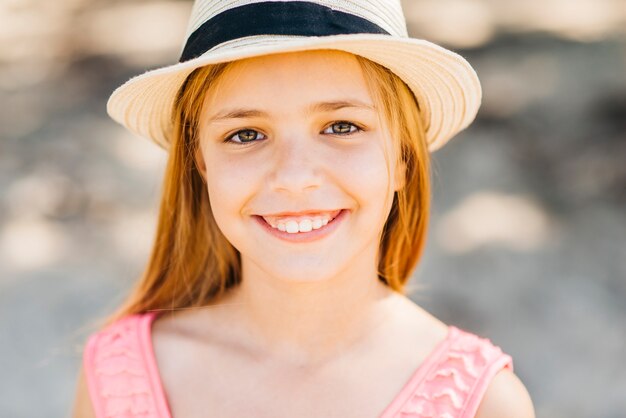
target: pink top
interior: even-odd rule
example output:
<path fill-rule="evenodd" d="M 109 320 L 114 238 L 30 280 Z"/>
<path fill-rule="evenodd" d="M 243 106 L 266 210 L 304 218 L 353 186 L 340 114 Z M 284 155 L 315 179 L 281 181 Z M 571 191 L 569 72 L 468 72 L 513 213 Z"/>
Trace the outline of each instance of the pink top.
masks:
<path fill-rule="evenodd" d="M 127 316 L 88 337 L 83 358 L 89 392 L 97 418 L 172 418 L 167 399 L 159 374 L 152 344 L 151 325 L 158 312 L 149 312 L 144 314 L 135 314 Z M 435 348 L 415 371 L 396 397 L 385 409 L 379 418 L 473 418 L 492 378 L 503 368 L 513 369 L 512 358 L 488 340 L 449 325 L 447 336 Z"/>

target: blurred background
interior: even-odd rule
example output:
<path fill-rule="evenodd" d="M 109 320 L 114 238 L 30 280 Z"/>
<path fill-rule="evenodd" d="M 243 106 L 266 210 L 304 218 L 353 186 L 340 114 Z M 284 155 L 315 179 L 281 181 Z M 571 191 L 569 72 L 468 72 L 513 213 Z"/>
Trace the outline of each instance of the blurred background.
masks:
<path fill-rule="evenodd" d="M 413 283 L 425 286 L 410 297 L 442 320 L 489 338 L 513 357 L 515 369 L 533 397 L 538 418 L 625 417 L 626 405 L 626 106 L 626 0 L 408 0 L 403 2 L 411 35 L 435 41 L 462 54 L 477 70 L 484 88 L 483 104 L 474 124 L 433 155 L 434 208 L 426 254 L 416 270 Z M 88 322 L 112 311 L 144 267 L 153 236 L 161 179 L 167 155 L 146 139 L 133 136 L 106 116 L 105 103 L 112 90 L 134 75 L 178 60 L 191 5 L 191 1 L 106 0 L 2 0 L 0 7 L 0 372 L 0 417 L 48 417 L 69 415 L 79 366 Z"/>

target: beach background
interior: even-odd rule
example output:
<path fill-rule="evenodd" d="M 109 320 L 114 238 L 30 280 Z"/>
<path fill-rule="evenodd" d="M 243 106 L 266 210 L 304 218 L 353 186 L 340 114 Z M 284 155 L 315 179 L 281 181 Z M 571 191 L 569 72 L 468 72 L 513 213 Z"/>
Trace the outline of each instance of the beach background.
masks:
<path fill-rule="evenodd" d="M 429 39 L 462 54 L 477 70 L 484 89 L 483 104 L 474 123 L 433 156 L 433 210 L 426 252 L 411 283 L 422 288 L 410 297 L 443 321 L 489 338 L 513 357 L 515 370 L 531 394 L 539 418 L 619 418 L 626 412 L 626 105 L 626 2 L 617 0 L 405 0 L 404 5 L 411 36 Z M 111 312 L 143 270 L 150 247 L 166 154 L 147 140 L 133 135 L 107 117 L 105 103 L 112 90 L 132 76 L 177 60 L 191 6 L 190 1 L 108 0 L 3 0 L 0 4 L 0 371 L 0 416 L 10 418 L 69 417 L 85 338 L 92 331 L 85 324 Z"/>

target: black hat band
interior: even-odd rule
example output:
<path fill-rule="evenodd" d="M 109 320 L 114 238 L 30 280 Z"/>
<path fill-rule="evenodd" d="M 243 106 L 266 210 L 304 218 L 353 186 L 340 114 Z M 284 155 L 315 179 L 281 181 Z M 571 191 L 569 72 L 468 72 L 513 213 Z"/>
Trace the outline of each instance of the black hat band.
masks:
<path fill-rule="evenodd" d="M 374 23 L 361 17 L 346 12 L 338 11 L 316 3 L 300 1 L 281 2 L 264 2 L 254 3 L 232 8 L 216 15 L 205 22 L 189 36 L 179 60 L 181 63 L 200 56 L 212 48 L 226 41 L 254 35 L 285 35 L 308 36 L 327 36 L 331 35 L 365 33 L 390 35 L 390 33 Z"/>

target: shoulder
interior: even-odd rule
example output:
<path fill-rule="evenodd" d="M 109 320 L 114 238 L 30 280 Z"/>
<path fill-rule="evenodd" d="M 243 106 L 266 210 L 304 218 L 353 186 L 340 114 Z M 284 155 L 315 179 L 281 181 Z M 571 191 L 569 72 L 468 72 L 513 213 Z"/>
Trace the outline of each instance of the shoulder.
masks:
<path fill-rule="evenodd" d="M 146 325 L 151 318 L 151 314 L 130 314 L 106 325 L 88 336 L 85 346 L 84 354 L 86 366 L 96 365 L 114 356 L 125 356 L 129 353 L 130 349 L 141 349 L 140 341 L 142 325 Z"/>
<path fill-rule="evenodd" d="M 135 354 L 144 354 L 149 345 L 150 329 L 154 320 L 158 316 L 157 312 L 149 312 L 145 313 L 137 313 L 129 314 L 105 325 L 98 330 L 89 335 L 86 342 L 84 354 L 85 360 L 84 365 L 97 364 L 103 362 L 108 362 L 112 358 L 126 357 L 131 358 L 136 357 Z"/>
<path fill-rule="evenodd" d="M 464 405 L 464 416 L 479 418 L 535 418 L 533 403 L 525 386 L 514 372 L 512 357 L 489 339 L 455 326 L 444 324 L 449 330 L 448 343 L 431 374 L 427 379 L 428 383 L 422 389 L 427 390 L 431 389 L 434 397 L 455 393 L 457 401 Z M 429 328 L 441 332 L 442 322 L 424 312 L 424 317 L 428 318 Z M 453 383 L 449 384 L 450 377 Z"/>
<path fill-rule="evenodd" d="M 130 314 L 105 326 L 89 335 L 84 346 L 81 367 L 77 380 L 76 397 L 74 408 L 76 416 L 86 417 L 97 416 L 104 416 L 112 411 L 120 411 L 132 409 L 138 398 L 145 394 L 150 384 L 150 377 L 149 372 L 146 368 L 146 343 L 142 340 L 146 337 L 142 331 L 142 325 L 148 325 L 151 318 L 150 314 Z"/>
<path fill-rule="evenodd" d="M 515 375 L 511 356 L 502 351 L 500 347 L 487 338 L 453 327 L 457 336 L 451 344 L 450 357 L 464 359 L 462 369 L 474 376 L 473 388 L 469 393 L 466 408 L 467 416 L 478 418 L 535 418 L 534 410 L 530 396 L 526 388 L 519 378 Z"/>
<path fill-rule="evenodd" d="M 513 358 L 489 339 L 455 326 L 445 324 L 416 305 L 411 304 L 415 314 L 407 316 L 407 309 L 402 310 L 404 318 L 411 317 L 418 318 L 419 329 L 424 330 L 419 336 L 433 336 L 427 340 L 441 340 L 444 332 L 448 331 L 446 343 L 434 358 L 435 367 L 431 368 L 423 381 L 416 389 L 421 402 L 420 407 L 440 412 L 442 416 L 449 412 L 448 408 L 463 410 L 462 417 L 485 418 L 535 418 L 534 409 L 529 394 L 521 380 L 513 373 Z"/>
<path fill-rule="evenodd" d="M 529 394 L 525 386 L 515 373 L 508 368 L 504 368 L 498 372 L 490 383 L 480 404 L 475 417 L 478 418 L 535 418 L 534 408 Z"/>

